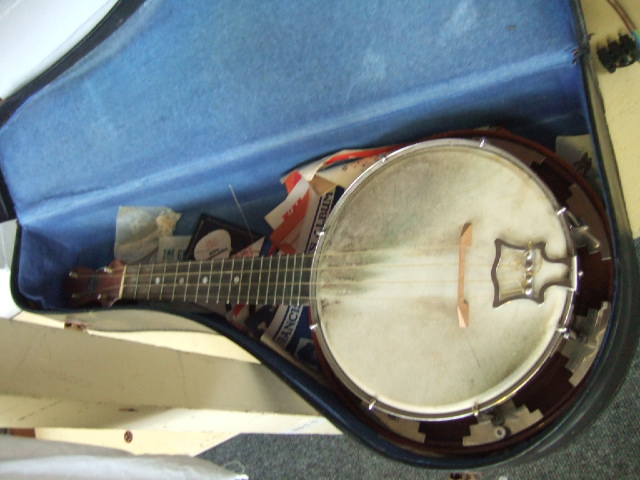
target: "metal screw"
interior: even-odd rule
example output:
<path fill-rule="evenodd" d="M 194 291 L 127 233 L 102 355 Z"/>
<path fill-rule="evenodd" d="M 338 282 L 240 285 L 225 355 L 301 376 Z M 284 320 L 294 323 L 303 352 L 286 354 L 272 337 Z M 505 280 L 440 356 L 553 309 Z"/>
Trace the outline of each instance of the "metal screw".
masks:
<path fill-rule="evenodd" d="M 507 434 L 507 430 L 503 427 L 502 426 L 498 426 L 494 428 L 494 433 L 497 439 L 501 439 L 505 438 Z"/>

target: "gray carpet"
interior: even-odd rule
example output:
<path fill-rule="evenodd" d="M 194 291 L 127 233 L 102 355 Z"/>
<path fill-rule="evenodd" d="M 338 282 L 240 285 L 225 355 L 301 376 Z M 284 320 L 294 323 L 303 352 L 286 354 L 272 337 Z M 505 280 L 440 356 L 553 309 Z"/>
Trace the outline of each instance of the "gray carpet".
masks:
<path fill-rule="evenodd" d="M 410 479 L 443 480 L 448 478 L 448 472 L 423 470 L 395 462 L 373 452 L 347 436 L 240 435 L 204 453 L 201 457 L 247 474 L 252 479 L 353 479 L 357 478 L 376 479 Z M 640 436 L 637 429 L 640 424 L 640 350 L 636 352 L 628 377 L 618 394 L 609 406 L 589 429 L 571 442 L 569 446 L 548 456 L 542 460 L 516 467 L 502 467 L 481 472 L 481 480 L 524 480 L 533 479 L 583 480 L 628 479 L 637 478 L 640 473 Z M 636 241 L 636 249 L 640 260 L 640 241 Z"/>

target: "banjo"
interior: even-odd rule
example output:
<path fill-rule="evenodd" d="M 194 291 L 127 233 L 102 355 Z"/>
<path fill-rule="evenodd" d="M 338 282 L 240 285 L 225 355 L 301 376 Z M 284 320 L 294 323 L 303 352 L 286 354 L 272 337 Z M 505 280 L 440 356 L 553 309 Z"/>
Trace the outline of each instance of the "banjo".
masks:
<path fill-rule="evenodd" d="M 334 379 L 370 413 L 411 421 L 439 423 L 478 416 L 504 404 L 520 392 L 535 378 L 571 335 L 576 298 L 582 273 L 577 248 L 585 243 L 598 250 L 598 243 L 537 175 L 516 156 L 484 139 L 433 139 L 397 150 L 372 165 L 346 190 L 330 214 L 314 253 L 126 266 L 116 261 L 99 272 L 79 267 L 70 272 L 66 287 L 70 305 L 76 307 L 97 301 L 106 307 L 121 299 L 264 305 L 309 305 L 317 350 Z"/>

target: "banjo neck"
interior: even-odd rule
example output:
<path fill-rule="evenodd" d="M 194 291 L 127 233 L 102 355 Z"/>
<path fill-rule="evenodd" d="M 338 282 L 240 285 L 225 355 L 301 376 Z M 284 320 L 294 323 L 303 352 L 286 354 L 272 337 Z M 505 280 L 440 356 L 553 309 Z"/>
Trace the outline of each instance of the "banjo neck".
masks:
<path fill-rule="evenodd" d="M 78 307 L 97 302 L 108 307 L 119 300 L 155 300 L 167 302 L 222 303 L 233 304 L 269 304 L 308 305 L 310 300 L 310 281 L 314 254 L 298 254 L 264 257 L 246 257 L 210 260 L 128 265 L 115 261 L 99 271 L 77 266 L 70 272 L 66 284 L 66 293 L 70 306 Z"/>
<path fill-rule="evenodd" d="M 70 272 L 66 285 L 66 293 L 71 307 L 78 307 L 96 301 L 107 307 L 121 299 L 128 300 L 201 303 L 288 305 L 296 306 L 309 305 L 311 301 L 314 254 L 295 254 L 264 257 L 248 257 L 208 260 L 126 265 L 116 260 L 100 271 L 77 267 Z M 528 299 L 542 304 L 546 288 L 555 285 L 574 290 L 577 283 L 575 257 L 551 259 L 546 254 L 544 241 L 524 246 L 512 245 L 500 239 L 495 239 L 496 256 L 486 281 L 494 284 L 494 308 L 513 300 Z M 324 288 L 335 288 L 338 296 L 359 293 L 360 283 L 366 284 L 366 280 L 356 281 L 350 278 L 358 268 L 369 269 L 371 273 L 384 273 L 385 263 L 355 266 L 344 265 L 342 256 L 333 256 L 337 264 L 320 268 L 338 275 L 335 280 L 324 280 Z M 469 305 L 464 294 L 466 251 L 471 245 L 471 224 L 465 224 L 461 238 L 458 280 L 458 316 L 460 327 L 465 329 L 469 324 Z M 414 298 L 429 296 L 420 282 L 406 280 L 400 282 L 402 293 Z M 391 290 L 391 297 L 397 299 L 402 297 L 401 291 Z M 428 264 L 415 264 L 427 269 Z M 394 283 L 392 279 L 388 284 L 389 289 Z"/>
<path fill-rule="evenodd" d="M 313 254 L 299 254 L 297 255 L 278 255 L 267 257 L 246 257 L 210 260 L 131 265 L 125 266 L 123 270 L 120 299 L 154 300 L 178 302 L 249 304 L 274 304 L 305 305 L 309 304 L 311 271 Z"/>

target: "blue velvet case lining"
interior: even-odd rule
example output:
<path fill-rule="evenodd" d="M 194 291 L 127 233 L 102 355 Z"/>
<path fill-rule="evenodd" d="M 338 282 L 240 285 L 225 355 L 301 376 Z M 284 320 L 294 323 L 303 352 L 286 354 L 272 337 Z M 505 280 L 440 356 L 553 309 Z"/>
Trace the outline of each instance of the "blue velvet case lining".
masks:
<path fill-rule="evenodd" d="M 189 232 L 198 214 L 204 211 L 237 223 L 241 222 L 228 185 L 233 187 L 253 229 L 267 232 L 263 217 L 285 194 L 278 178 L 298 164 L 336 150 L 417 139 L 442 130 L 497 124 L 549 144 L 556 135 L 586 133 L 581 71 L 574 58 L 578 44 L 569 0 L 504 0 L 411 1 L 293 2 L 148 0 L 123 26 L 70 70 L 30 98 L 0 130 L 0 166 L 22 228 L 18 285 L 22 294 L 48 308 L 61 308 L 62 276 L 79 261 L 96 267 L 110 260 L 118 205 L 166 205 L 186 214 L 179 231 Z"/>

